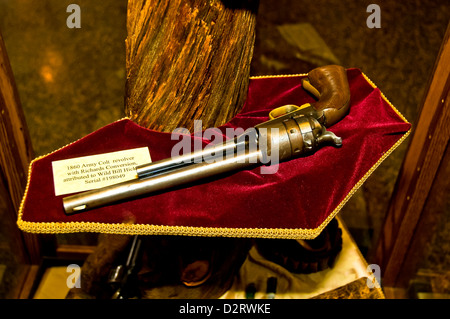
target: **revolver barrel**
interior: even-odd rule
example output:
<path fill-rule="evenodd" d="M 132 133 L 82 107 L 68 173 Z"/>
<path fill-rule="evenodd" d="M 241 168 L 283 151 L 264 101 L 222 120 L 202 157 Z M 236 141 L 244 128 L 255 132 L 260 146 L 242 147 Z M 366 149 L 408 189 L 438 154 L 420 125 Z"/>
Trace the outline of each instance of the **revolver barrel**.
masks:
<path fill-rule="evenodd" d="M 139 178 L 143 178 L 151 176 L 155 176 L 171 170 L 180 168 L 197 163 L 213 161 L 217 159 L 221 159 L 228 155 L 236 153 L 241 149 L 245 149 L 248 144 L 248 139 L 245 139 L 244 136 L 240 136 L 213 147 L 207 147 L 202 150 L 162 160 L 152 163 L 141 165 L 136 167 L 136 172 Z M 257 137 L 253 134 L 248 134 L 249 138 L 253 138 L 255 144 Z"/>

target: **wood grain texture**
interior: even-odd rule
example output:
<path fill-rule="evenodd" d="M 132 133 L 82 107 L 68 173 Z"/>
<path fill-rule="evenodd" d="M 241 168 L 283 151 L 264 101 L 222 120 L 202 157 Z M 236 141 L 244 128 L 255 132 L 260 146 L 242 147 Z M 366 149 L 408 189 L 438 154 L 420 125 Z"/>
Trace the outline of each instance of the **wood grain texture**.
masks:
<path fill-rule="evenodd" d="M 127 74 L 125 107 L 127 116 L 140 125 L 151 129 L 169 132 L 178 127 L 184 127 L 193 131 L 193 120 L 202 120 L 203 128 L 215 127 L 228 122 L 241 108 L 246 98 L 254 45 L 257 1 L 222 1 L 218 0 L 204 1 L 197 0 L 185 1 L 129 0 L 128 5 L 127 20 L 126 61 Z"/>

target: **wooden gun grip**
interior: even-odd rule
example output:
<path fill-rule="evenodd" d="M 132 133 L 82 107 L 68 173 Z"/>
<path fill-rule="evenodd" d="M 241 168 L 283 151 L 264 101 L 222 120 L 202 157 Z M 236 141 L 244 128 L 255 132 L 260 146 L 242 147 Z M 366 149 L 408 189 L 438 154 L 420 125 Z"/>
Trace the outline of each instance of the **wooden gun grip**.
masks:
<path fill-rule="evenodd" d="M 320 112 L 323 112 L 323 118 L 320 119 L 320 122 L 327 127 L 331 126 L 343 118 L 348 112 L 350 100 L 350 91 L 346 71 L 342 66 L 334 65 L 329 65 L 314 69 L 308 73 L 308 77 L 302 80 L 302 84 L 304 88 L 313 94 L 318 98 L 318 101 L 312 104 L 315 109 Z"/>

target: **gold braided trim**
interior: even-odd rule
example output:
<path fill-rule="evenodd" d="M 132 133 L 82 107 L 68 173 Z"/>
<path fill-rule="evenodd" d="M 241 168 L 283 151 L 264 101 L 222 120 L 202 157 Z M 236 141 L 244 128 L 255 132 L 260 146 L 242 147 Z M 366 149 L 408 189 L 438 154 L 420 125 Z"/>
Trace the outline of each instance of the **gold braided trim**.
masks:
<path fill-rule="evenodd" d="M 243 228 L 209 227 L 173 226 L 140 224 L 112 223 L 86 222 L 27 222 L 22 219 L 24 202 L 27 195 L 31 176 L 31 167 L 34 162 L 61 149 L 56 150 L 46 155 L 38 157 L 31 162 L 29 166 L 27 186 L 19 209 L 17 224 L 20 229 L 26 232 L 37 233 L 70 233 L 87 232 L 130 235 L 176 235 L 183 236 L 216 237 L 255 238 L 290 239 L 313 239 L 319 235 L 328 224 L 338 213 L 347 202 L 382 162 L 410 135 L 411 128 L 386 152 L 382 156 L 356 184 L 347 195 L 324 221 L 316 228 L 311 229 L 299 228 Z M 302 76 L 306 74 L 294 74 L 292 75 L 285 75 L 263 76 L 251 77 L 252 79 L 263 78 L 289 77 Z M 393 106 L 385 96 L 381 92 L 381 95 L 388 104 L 400 117 L 404 122 L 408 123 L 404 116 Z M 371 86 L 376 88 L 375 84 L 363 73 L 364 77 Z M 63 148 L 76 142 L 66 144 Z M 118 121 L 129 118 L 126 117 Z"/>

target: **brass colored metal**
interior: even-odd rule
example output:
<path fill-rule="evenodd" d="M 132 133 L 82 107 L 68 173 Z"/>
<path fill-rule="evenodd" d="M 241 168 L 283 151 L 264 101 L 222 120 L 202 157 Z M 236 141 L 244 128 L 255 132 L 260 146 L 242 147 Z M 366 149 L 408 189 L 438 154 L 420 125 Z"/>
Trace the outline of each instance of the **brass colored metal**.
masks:
<path fill-rule="evenodd" d="M 341 139 L 328 131 L 314 118 L 300 114 L 298 108 L 297 110 L 256 126 L 254 130 L 234 139 L 210 149 L 192 153 L 173 159 L 168 159 L 138 167 L 138 178 L 133 180 L 98 189 L 85 192 L 64 198 L 63 203 L 66 214 L 72 214 L 121 201 L 156 192 L 164 191 L 174 187 L 227 172 L 243 169 L 256 164 L 267 163 L 267 159 L 272 155 L 271 151 L 277 148 L 279 155 L 278 161 L 284 161 L 305 153 L 316 151 L 324 143 L 330 143 L 337 146 L 341 146 Z M 222 155 L 221 159 L 216 161 L 206 161 L 218 155 Z M 231 158 L 224 155 L 231 150 L 235 153 Z M 266 146 L 259 142 L 263 140 L 267 141 Z M 204 158 L 199 164 L 193 161 Z M 249 147 L 252 143 L 258 147 Z M 306 112 L 312 111 L 305 108 Z"/>
<path fill-rule="evenodd" d="M 269 118 L 272 119 L 274 119 L 278 117 L 286 114 L 291 112 L 300 110 L 303 108 L 310 106 L 312 104 L 306 103 L 299 107 L 299 106 L 291 104 L 282 106 L 272 110 L 269 114 Z"/>

